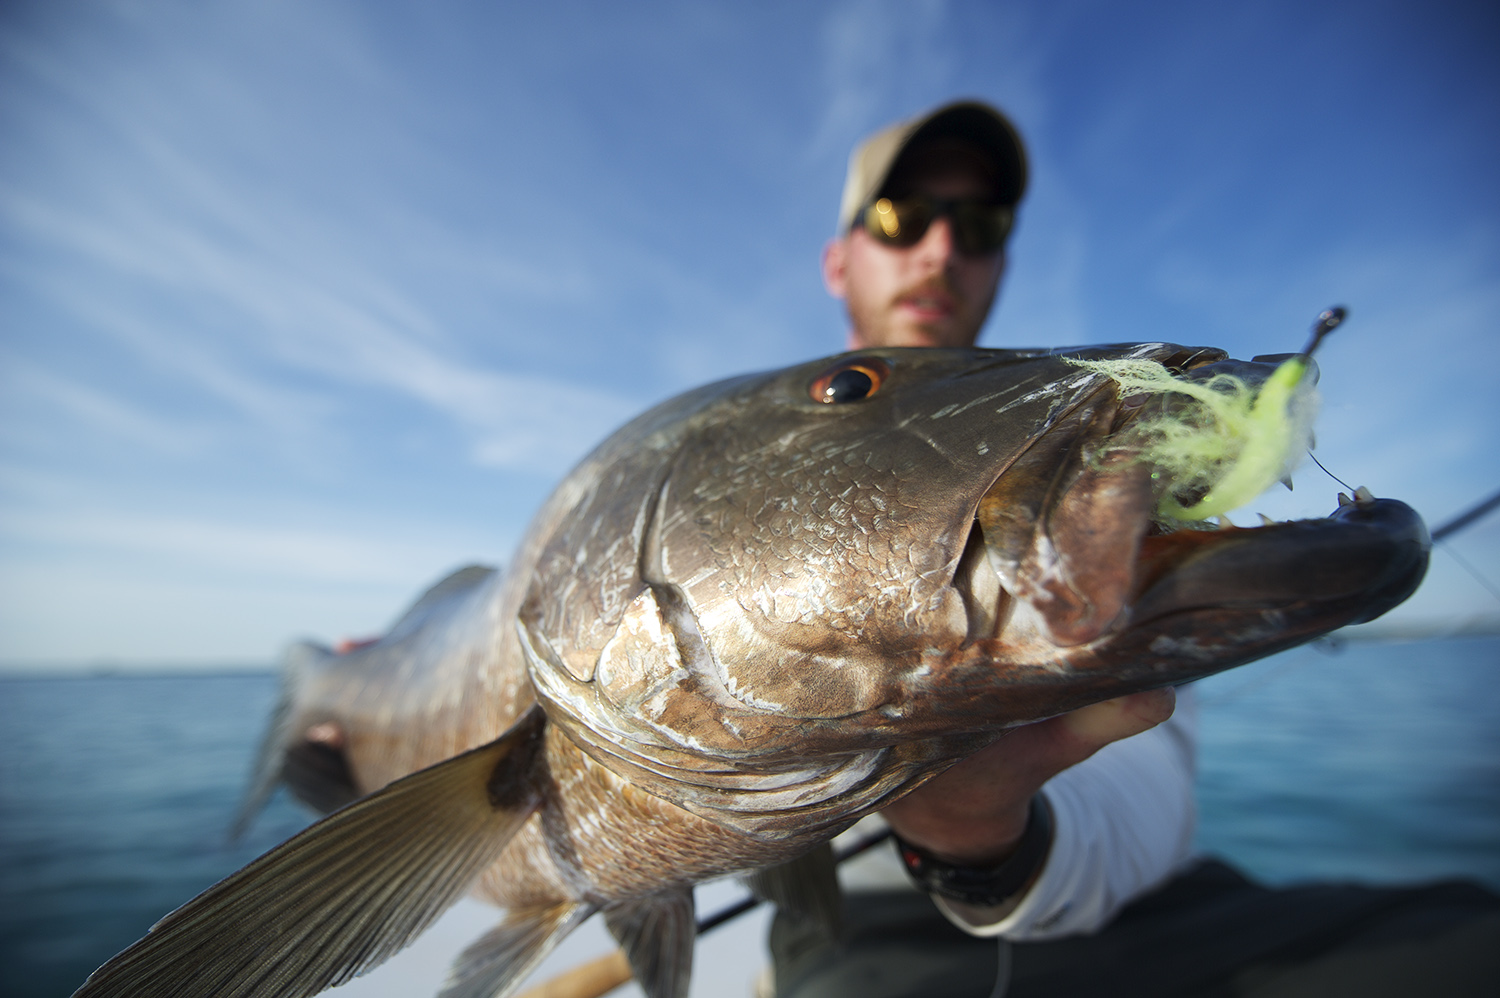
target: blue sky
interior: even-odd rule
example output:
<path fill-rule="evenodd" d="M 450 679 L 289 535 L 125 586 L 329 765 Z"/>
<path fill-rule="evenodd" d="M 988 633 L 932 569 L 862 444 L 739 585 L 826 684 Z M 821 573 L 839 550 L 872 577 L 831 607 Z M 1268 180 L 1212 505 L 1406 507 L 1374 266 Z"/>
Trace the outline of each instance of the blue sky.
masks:
<path fill-rule="evenodd" d="M 981 342 L 993 346 L 1163 339 L 1223 346 L 1239 356 L 1296 349 L 1320 308 L 1346 302 L 1353 318 L 1325 347 L 1318 456 L 1343 479 L 1410 502 L 1437 524 L 1500 486 L 1500 61 L 1500 16 L 1492 4 L 1412 2 L 1206 4 L 1117 2 L 673 4 L 9 2 L 0 13 L 0 662 L 265 663 L 290 639 L 378 631 L 421 587 L 459 563 L 504 561 L 535 505 L 588 446 L 642 407 L 706 380 L 838 351 L 843 318 L 817 277 L 851 143 L 879 126 L 955 96 L 983 96 L 1009 109 L 1028 140 L 1034 171 L 1000 305 Z M 1443 626 L 1500 614 L 1500 601 L 1442 550 L 1423 591 L 1392 619 Z M 1309 465 L 1295 490 L 1251 506 L 1277 516 L 1326 514 L 1339 487 Z M 1493 582 L 1500 580 L 1500 526 L 1490 521 L 1455 539 L 1454 551 Z"/>

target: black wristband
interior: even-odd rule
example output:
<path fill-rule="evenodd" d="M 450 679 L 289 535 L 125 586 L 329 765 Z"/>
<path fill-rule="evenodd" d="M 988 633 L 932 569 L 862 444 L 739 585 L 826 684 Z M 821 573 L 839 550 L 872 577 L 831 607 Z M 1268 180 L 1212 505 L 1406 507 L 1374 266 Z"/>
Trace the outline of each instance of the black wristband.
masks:
<path fill-rule="evenodd" d="M 1051 809 L 1044 796 L 1038 795 L 1032 799 L 1026 826 L 1013 854 L 997 866 L 987 868 L 959 866 L 946 863 L 896 837 L 898 852 L 909 875 L 919 888 L 931 894 L 974 905 L 992 907 L 1000 905 L 1023 889 L 1042 865 L 1050 851 L 1053 835 L 1053 819 Z"/>

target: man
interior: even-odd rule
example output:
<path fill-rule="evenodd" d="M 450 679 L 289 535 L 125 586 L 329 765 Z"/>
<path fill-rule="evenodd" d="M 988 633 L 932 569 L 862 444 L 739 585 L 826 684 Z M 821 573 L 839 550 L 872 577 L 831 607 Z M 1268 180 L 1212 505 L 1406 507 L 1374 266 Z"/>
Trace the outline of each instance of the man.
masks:
<path fill-rule="evenodd" d="M 849 346 L 972 346 L 989 312 L 1005 268 L 1004 243 L 1026 184 L 1027 172 L 1023 148 L 1011 124 L 991 108 L 974 102 L 945 106 L 920 120 L 896 125 L 864 142 L 851 159 L 839 215 L 839 234 L 824 248 L 823 274 L 830 293 L 846 302 L 850 321 Z"/>
<path fill-rule="evenodd" d="M 1112 743 L 1152 728 L 1173 715 L 1174 695 L 1170 689 L 1128 696 L 1017 730 L 886 809 L 884 815 L 902 843 L 902 855 L 928 875 L 956 872 L 980 893 L 933 893 L 944 914 L 972 935 L 1029 938 L 1096 930 L 1128 900 L 1160 882 L 1185 858 L 1192 831 L 1192 728 L 1180 718 L 1175 733 L 1130 746 L 1115 783 L 1140 783 L 1108 823 L 1092 821 L 1088 769 L 1081 788 L 1041 790 L 1051 779 Z M 828 290 L 847 304 L 850 346 L 972 347 L 995 299 L 1005 268 L 1005 242 L 1028 179 L 1024 149 L 1012 124 L 993 107 L 963 101 L 885 130 L 863 143 L 852 155 L 835 238 L 824 248 L 823 271 Z M 982 994 L 988 994 L 996 957 L 991 943 L 976 951 Z M 982 896 L 987 883 L 1005 892 Z"/>
<path fill-rule="evenodd" d="M 995 109 L 974 101 L 943 106 L 920 119 L 892 126 L 862 144 L 852 157 L 840 211 L 839 234 L 824 248 L 823 271 L 829 292 L 845 301 L 850 321 L 849 348 L 877 346 L 972 347 L 993 303 L 1006 267 L 1005 242 L 1027 179 L 1025 151 L 1012 124 Z M 885 815 L 903 842 L 925 849 L 938 860 L 975 867 L 993 866 L 1014 850 L 1027 823 L 1033 797 L 1049 778 L 1090 756 L 1105 745 L 1155 726 L 1174 712 L 1171 689 L 1130 696 L 1018 731 L 889 808 Z M 1162 856 L 1141 888 L 1165 877 L 1178 857 Z M 1179 839 L 1190 837 L 1191 811 L 1169 816 L 1183 827 Z"/>
<path fill-rule="evenodd" d="M 863 893 L 846 905 L 844 940 L 834 943 L 816 927 L 778 915 L 772 934 L 777 993 L 785 998 L 916 996 L 1270 994 L 1286 964 L 1310 965 L 1315 975 L 1343 957 L 1328 940 L 1355 938 L 1377 910 L 1393 930 L 1406 917 L 1415 925 L 1440 907 L 1452 921 L 1495 910 L 1493 897 L 1451 885 L 1405 892 L 1336 888 L 1267 892 L 1220 864 L 1201 864 L 1109 925 L 1121 910 L 1184 870 L 1194 823 L 1192 788 L 1196 733 L 1192 694 L 1167 689 L 1128 696 L 1017 729 L 884 810 L 908 872 L 938 905 L 910 891 Z M 822 254 L 825 284 L 848 308 L 848 347 L 972 347 L 1006 272 L 1006 239 L 1028 178 L 1024 147 L 1011 122 L 989 105 L 965 100 L 892 126 L 864 141 L 851 156 L 835 237 Z M 1378 967 L 1367 975 L 1340 971 L 1349 989 L 1318 993 L 1366 995 L 1391 984 L 1389 973 Z M 1434 960 L 1463 960 L 1479 951 L 1471 940 L 1427 953 Z M 1185 946 L 1209 954 L 1196 962 L 1181 955 Z"/>

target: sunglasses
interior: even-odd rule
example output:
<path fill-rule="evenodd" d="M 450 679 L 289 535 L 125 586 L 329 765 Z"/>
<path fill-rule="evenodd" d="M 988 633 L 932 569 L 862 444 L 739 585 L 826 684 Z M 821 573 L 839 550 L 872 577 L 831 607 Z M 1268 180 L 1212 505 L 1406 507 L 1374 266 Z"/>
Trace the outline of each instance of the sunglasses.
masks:
<path fill-rule="evenodd" d="M 936 217 L 949 218 L 956 248 L 966 256 L 990 255 L 1002 247 L 1012 227 L 1014 216 L 1013 206 L 996 205 L 975 199 L 943 199 L 915 196 L 901 199 L 881 198 L 865 207 L 860 216 L 864 229 L 880 243 L 898 247 L 909 247 L 920 241 Z"/>

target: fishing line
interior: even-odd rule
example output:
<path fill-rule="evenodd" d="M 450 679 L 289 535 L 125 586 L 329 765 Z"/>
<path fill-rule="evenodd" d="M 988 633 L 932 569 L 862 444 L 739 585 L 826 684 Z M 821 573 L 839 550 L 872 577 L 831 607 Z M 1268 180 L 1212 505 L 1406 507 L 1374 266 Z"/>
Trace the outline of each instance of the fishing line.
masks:
<path fill-rule="evenodd" d="M 988 998 L 1004 998 L 1008 992 L 1013 970 L 1013 954 L 1011 941 L 1003 937 L 997 937 L 998 944 L 997 965 L 995 984 Z"/>
<path fill-rule="evenodd" d="M 1500 506 L 1500 490 L 1431 531 L 1430 537 L 1435 545 L 1443 542 L 1456 533 L 1468 527 Z M 1442 547 L 1451 557 L 1500 602 L 1500 591 L 1475 567 L 1459 555 L 1450 544 L 1442 543 Z"/>
<path fill-rule="evenodd" d="M 1441 547 L 1451 557 L 1492 595 L 1500 603 L 1500 589 L 1493 585 L 1490 581 L 1465 559 L 1459 556 L 1452 546 L 1445 543 Z"/>
<path fill-rule="evenodd" d="M 1269 685 L 1312 660 L 1309 656 L 1294 654 L 1303 649 L 1299 648 L 1282 653 L 1285 657 L 1266 672 L 1243 681 L 1233 688 L 1214 696 L 1200 696 L 1199 701 L 1200 709 L 1215 707 L 1236 701 Z M 1314 642 L 1302 647 L 1315 648 L 1318 643 Z"/>
<path fill-rule="evenodd" d="M 1343 306 L 1334 306 L 1320 313 L 1311 332 L 1309 341 L 1302 351 L 1302 356 L 1311 356 L 1324 338 L 1340 325 L 1348 317 L 1348 308 Z M 1356 489 L 1327 469 L 1309 447 L 1306 454 L 1317 466 L 1352 494 Z"/>
<path fill-rule="evenodd" d="M 1308 457 L 1322 470 L 1330 477 L 1352 493 L 1356 490 L 1342 479 L 1335 475 L 1323 465 L 1310 449 L 1307 453 Z"/>

